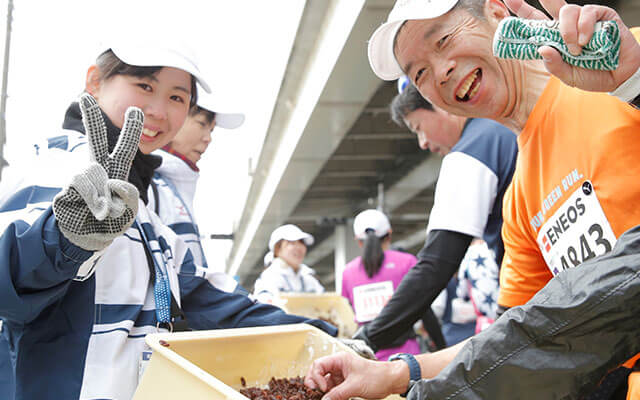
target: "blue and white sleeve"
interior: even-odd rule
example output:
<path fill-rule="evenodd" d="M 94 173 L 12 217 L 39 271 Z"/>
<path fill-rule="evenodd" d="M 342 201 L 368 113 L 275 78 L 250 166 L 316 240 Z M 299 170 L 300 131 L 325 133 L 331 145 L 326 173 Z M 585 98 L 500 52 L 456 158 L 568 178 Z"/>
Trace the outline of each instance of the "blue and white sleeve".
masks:
<path fill-rule="evenodd" d="M 459 152 L 452 152 L 443 159 L 435 194 L 434 204 L 429 217 L 427 232 L 434 230 L 446 230 L 465 234 L 474 237 L 483 237 L 487 221 L 493 207 L 496 198 L 498 183 L 498 177 L 492 170 L 479 160 L 465 153 Z"/>

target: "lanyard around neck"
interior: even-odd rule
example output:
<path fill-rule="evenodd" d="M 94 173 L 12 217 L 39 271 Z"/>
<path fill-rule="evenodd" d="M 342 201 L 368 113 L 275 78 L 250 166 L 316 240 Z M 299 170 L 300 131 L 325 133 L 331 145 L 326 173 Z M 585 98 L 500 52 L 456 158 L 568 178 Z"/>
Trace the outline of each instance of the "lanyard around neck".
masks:
<path fill-rule="evenodd" d="M 154 296 L 156 307 L 155 311 L 157 320 L 159 324 L 167 325 L 171 325 L 171 312 L 172 298 L 167 270 L 163 262 L 159 262 L 154 255 L 153 251 L 150 247 L 149 240 L 138 220 L 136 220 L 134 224 L 137 230 L 139 231 L 149 264 L 149 268 L 152 268 L 151 263 L 153 263 L 153 270 L 151 276 L 153 278 Z"/>

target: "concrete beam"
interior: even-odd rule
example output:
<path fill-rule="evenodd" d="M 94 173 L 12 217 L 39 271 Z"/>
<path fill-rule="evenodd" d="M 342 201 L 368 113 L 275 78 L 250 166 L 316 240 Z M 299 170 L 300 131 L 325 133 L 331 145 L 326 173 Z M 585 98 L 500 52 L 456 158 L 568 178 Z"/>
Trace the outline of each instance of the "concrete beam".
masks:
<path fill-rule="evenodd" d="M 251 269 L 263 255 L 271 231 L 288 218 L 327 160 L 335 150 L 381 83 L 370 70 L 366 54 L 366 42 L 372 32 L 384 21 L 393 1 L 373 2 L 379 6 L 381 2 L 385 7 L 368 8 L 363 1 L 336 1 L 322 2 L 308 1 L 303 15 L 290 61 L 261 155 L 243 213 L 235 233 L 236 239 L 230 255 L 228 273 L 242 277 Z"/>

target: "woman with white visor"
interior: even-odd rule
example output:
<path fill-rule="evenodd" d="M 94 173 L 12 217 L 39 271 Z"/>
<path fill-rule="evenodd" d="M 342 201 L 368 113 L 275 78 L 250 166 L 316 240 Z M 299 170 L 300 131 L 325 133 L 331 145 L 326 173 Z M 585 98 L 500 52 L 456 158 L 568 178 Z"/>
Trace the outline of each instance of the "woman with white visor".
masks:
<path fill-rule="evenodd" d="M 307 247 L 314 243 L 313 236 L 303 231 L 295 225 L 287 224 L 277 228 L 272 232 L 269 242 L 269 249 L 274 258 L 269 267 L 265 269 L 255 283 L 254 296 L 258 301 L 270 303 L 281 292 L 320 293 L 324 292 L 324 288 L 316 278 L 314 270 L 302 263 L 307 251 Z"/>

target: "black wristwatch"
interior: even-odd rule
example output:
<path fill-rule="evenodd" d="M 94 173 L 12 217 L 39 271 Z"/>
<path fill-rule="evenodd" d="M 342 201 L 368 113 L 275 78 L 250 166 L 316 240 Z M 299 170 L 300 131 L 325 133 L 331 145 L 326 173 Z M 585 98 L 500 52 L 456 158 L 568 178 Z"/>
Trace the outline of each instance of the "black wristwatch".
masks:
<path fill-rule="evenodd" d="M 410 381 L 407 390 L 399 396 L 406 397 L 413 383 L 419 381 L 421 378 L 421 370 L 420 366 L 418 362 L 412 354 L 404 353 L 397 353 L 392 355 L 388 359 L 388 361 L 402 360 L 408 364 L 410 375 Z"/>

